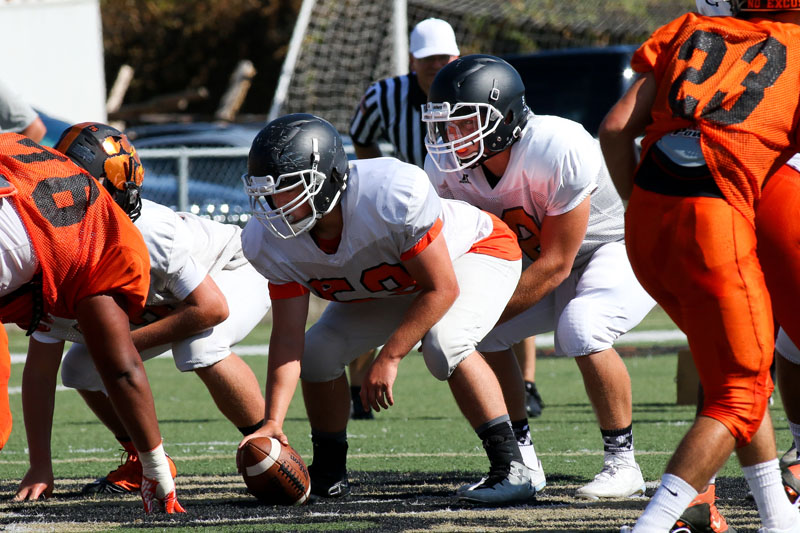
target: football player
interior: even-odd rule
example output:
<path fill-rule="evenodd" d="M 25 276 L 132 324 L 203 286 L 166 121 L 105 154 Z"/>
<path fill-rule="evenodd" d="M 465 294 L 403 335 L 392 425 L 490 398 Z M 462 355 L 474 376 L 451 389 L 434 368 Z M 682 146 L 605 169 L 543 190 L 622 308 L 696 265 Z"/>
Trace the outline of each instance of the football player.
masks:
<path fill-rule="evenodd" d="M 556 354 L 574 358 L 583 376 L 584 385 L 599 423 L 604 447 L 604 466 L 591 482 L 577 489 L 576 496 L 588 499 L 630 497 L 644 494 L 644 480 L 634 456 L 631 385 L 626 366 L 613 346 L 616 339 L 639 323 L 655 304 L 637 282 L 627 260 L 623 238 L 623 206 L 609 178 L 598 143 L 580 124 L 559 117 L 534 115 L 524 101 L 525 88 L 518 72 L 504 60 L 488 55 L 470 55 L 457 60 L 444 67 L 434 79 L 422 117 L 428 126 L 426 171 L 442 197 L 465 201 L 498 216 L 514 230 L 524 254 L 521 280 L 498 325 L 478 346 L 500 377 L 508 408 L 520 439 L 528 438 L 523 398 L 510 346 L 528 336 L 554 331 Z"/>
<path fill-rule="evenodd" d="M 144 314 L 131 323 L 133 341 L 145 361 L 171 349 L 178 370 L 195 372 L 205 384 L 221 412 L 246 436 L 259 427 L 263 419 L 264 403 L 259 384 L 252 371 L 230 348 L 251 331 L 265 315 L 270 305 L 265 281 L 246 260 L 241 251 L 240 228 L 215 222 L 189 213 L 177 213 L 166 207 L 139 197 L 138 189 L 142 182 L 143 171 L 136 152 L 124 134 L 104 124 L 84 123 L 70 127 L 62 135 L 55 148 L 99 178 L 141 232 L 150 255 L 150 287 Z M 84 493 L 126 493 L 139 491 L 142 477 L 141 463 L 128 435 L 110 404 L 103 384 L 88 354 L 80 328 L 74 321 L 53 317 L 48 331 L 36 331 L 30 340 L 22 393 L 31 465 L 17 492 L 17 499 L 34 499 L 53 492 L 53 474 L 49 447 L 55 379 L 66 339 L 73 342 L 63 361 L 62 381 L 65 386 L 77 389 L 90 407 L 113 433 L 127 453 L 127 461 L 115 470 L 83 488 Z M 122 155 L 133 160 L 138 174 L 133 186 Z"/>
<path fill-rule="evenodd" d="M 463 203 L 439 199 L 421 168 L 390 158 L 359 160 L 349 164 L 339 134 L 329 122 L 309 114 L 291 114 L 272 121 L 254 139 L 243 179 L 255 218 L 248 222 L 242 236 L 244 254 L 270 282 L 274 321 L 271 337 L 266 390 L 266 423 L 254 435 L 275 437 L 288 444 L 282 426 L 299 377 L 312 432 L 311 493 L 317 497 L 341 497 L 350 491 L 346 470 L 347 430 L 350 400 L 344 366 L 371 346 L 384 346 L 366 374 L 361 393 L 363 403 L 378 411 L 394 405 L 393 386 L 401 361 L 419 340 L 428 369 L 437 379 L 446 381 L 463 413 L 482 441 L 490 463 L 489 474 L 479 482 L 459 488 L 457 496 L 464 501 L 499 504 L 529 500 L 546 483 L 538 461 L 536 471 L 525 465 L 511 427 L 498 381 L 475 346 L 499 317 L 519 278 L 520 252 L 512 232 L 496 218 Z M 310 292 L 330 301 L 320 319 L 305 333 Z"/>
<path fill-rule="evenodd" d="M 75 319 L 86 336 L 87 350 L 109 392 L 109 399 L 140 458 L 146 489 L 141 491 L 145 511 L 184 512 L 176 497 L 174 483 L 162 444 L 149 384 L 128 329 L 129 317 L 137 317 L 144 307 L 149 279 L 147 250 L 140 234 L 102 186 L 92 177 L 62 154 L 17 134 L 0 134 L 0 247 L 0 320 L 23 325 L 31 334 L 47 314 Z M 0 445 L 5 443 L 11 423 L 7 400 L 8 345 L 0 346 L 2 402 L 0 413 Z M 136 186 L 138 162 L 127 155 L 120 156 L 120 163 Z"/>
<path fill-rule="evenodd" d="M 758 508 L 764 532 L 800 532 L 800 515 L 785 497 L 767 405 L 773 388 L 769 370 L 773 355 L 774 337 L 770 297 L 759 260 L 764 246 L 756 210 L 764 210 L 763 198 L 778 169 L 800 146 L 797 118 L 800 100 L 796 85 L 800 69 L 800 7 L 779 1 L 735 0 L 729 3 L 733 16 L 709 17 L 689 13 L 658 29 L 635 54 L 631 65 L 641 75 L 601 124 L 600 139 L 609 169 L 620 195 L 629 199 L 626 229 L 629 256 L 638 278 L 687 336 L 704 392 L 702 409 L 668 463 L 660 487 L 635 525 L 633 532 L 668 531 L 687 506 L 735 449 Z M 637 164 L 634 140 L 643 132 L 641 161 Z"/>

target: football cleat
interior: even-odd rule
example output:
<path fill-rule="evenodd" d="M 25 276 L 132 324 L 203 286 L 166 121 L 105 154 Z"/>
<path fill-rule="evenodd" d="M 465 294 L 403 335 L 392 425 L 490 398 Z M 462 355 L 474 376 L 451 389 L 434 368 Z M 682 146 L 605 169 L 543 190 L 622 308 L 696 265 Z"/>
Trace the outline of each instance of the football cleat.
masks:
<path fill-rule="evenodd" d="M 796 461 L 786 466 L 781 466 L 781 474 L 786 494 L 792 504 L 796 507 L 800 507 L 800 460 L 796 460 Z"/>
<path fill-rule="evenodd" d="M 508 472 L 504 473 L 490 471 L 489 475 L 478 482 L 460 487 L 457 491 L 457 496 L 460 501 L 492 505 L 497 505 L 526 502 L 535 497 L 536 493 L 531 469 L 523 464 L 516 461 L 511 461 Z"/>
<path fill-rule="evenodd" d="M 346 472 L 339 475 L 334 474 L 330 472 L 317 472 L 313 464 L 308 467 L 311 483 L 311 495 L 320 498 L 341 498 L 350 494 L 351 490 L 348 478 Z"/>
<path fill-rule="evenodd" d="M 798 454 L 796 446 L 793 441 L 791 446 L 783 455 L 780 459 L 779 463 L 781 468 L 787 467 L 791 464 L 799 460 L 800 458 Z"/>
<path fill-rule="evenodd" d="M 131 445 L 125 445 L 126 449 L 122 455 L 127 457 L 123 463 L 116 469 L 108 473 L 105 477 L 99 478 L 83 487 L 82 494 L 97 494 L 101 493 L 110 494 L 120 494 L 135 493 L 140 490 L 143 475 L 142 466 L 135 448 Z M 173 461 L 167 454 L 167 459 L 173 479 L 177 476 L 177 471 Z"/>
<path fill-rule="evenodd" d="M 372 411 L 368 406 L 364 406 L 361 400 L 360 394 L 355 394 L 351 396 L 352 400 L 351 407 L 351 414 L 350 418 L 356 420 L 370 420 L 374 419 L 374 415 Z"/>
<path fill-rule="evenodd" d="M 531 418 L 535 418 L 540 416 L 545 405 L 536 387 L 535 383 L 525 381 L 525 402 L 527 415 Z"/>
<path fill-rule="evenodd" d="M 737 533 L 735 529 L 728 526 L 724 518 L 719 512 L 716 506 L 715 485 L 711 483 L 705 491 L 697 495 L 697 496 L 684 511 L 670 531 L 672 533 Z"/>
<path fill-rule="evenodd" d="M 175 488 L 163 498 L 159 498 L 156 494 L 158 482 L 143 476 L 142 481 L 141 492 L 145 513 L 150 514 L 154 512 L 163 512 L 167 514 L 182 513 L 186 512 L 177 499 Z"/>
<path fill-rule="evenodd" d="M 638 464 L 625 462 L 615 455 L 610 455 L 605 459 L 603 469 L 594 477 L 593 481 L 578 489 L 575 494 L 576 497 L 586 499 L 615 498 L 624 498 L 644 495 L 645 489 L 644 481 Z"/>

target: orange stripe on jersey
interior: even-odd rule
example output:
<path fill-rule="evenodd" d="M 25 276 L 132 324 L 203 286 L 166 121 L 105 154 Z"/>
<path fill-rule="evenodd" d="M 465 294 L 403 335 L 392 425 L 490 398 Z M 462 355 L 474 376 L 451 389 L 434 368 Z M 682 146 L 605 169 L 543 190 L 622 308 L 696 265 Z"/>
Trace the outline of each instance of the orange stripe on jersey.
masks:
<path fill-rule="evenodd" d="M 429 231 L 410 249 L 402 253 L 400 257 L 401 261 L 406 261 L 416 256 L 429 246 L 439 235 L 441 233 L 443 226 L 442 220 L 439 217 Z"/>
<path fill-rule="evenodd" d="M 493 214 L 487 212 L 485 213 L 491 217 L 494 228 L 491 234 L 485 238 L 475 242 L 468 252 L 487 255 L 510 261 L 520 260 L 522 257 L 522 253 L 518 243 L 517 237 L 511 229 L 501 220 Z"/>
<path fill-rule="evenodd" d="M 270 281 L 268 284 L 269 292 L 271 300 L 288 299 L 304 295 L 310 292 L 309 289 L 296 282 L 291 282 L 283 284 L 274 284 Z"/>

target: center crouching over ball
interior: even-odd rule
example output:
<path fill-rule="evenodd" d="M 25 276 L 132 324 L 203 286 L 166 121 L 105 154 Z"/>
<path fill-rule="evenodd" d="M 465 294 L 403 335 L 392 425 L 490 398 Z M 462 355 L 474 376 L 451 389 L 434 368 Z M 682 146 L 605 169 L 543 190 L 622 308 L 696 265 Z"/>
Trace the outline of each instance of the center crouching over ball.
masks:
<path fill-rule="evenodd" d="M 283 445 L 276 439 L 267 437 L 257 437 L 247 441 L 237 452 L 237 466 L 250 493 L 263 503 L 271 505 L 304 505 L 308 500 L 311 482 L 308 470 L 302 458 L 291 446 Z"/>

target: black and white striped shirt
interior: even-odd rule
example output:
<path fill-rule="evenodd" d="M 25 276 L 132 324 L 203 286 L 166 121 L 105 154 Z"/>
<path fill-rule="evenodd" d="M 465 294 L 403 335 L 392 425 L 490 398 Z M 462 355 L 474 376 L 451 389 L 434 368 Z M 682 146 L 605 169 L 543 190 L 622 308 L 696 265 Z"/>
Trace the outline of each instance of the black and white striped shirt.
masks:
<path fill-rule="evenodd" d="M 426 103 L 427 97 L 420 87 L 415 73 L 384 79 L 374 83 L 367 89 L 351 122 L 349 133 L 355 145 L 370 145 L 384 139 L 393 145 L 396 158 L 423 168 L 427 152 L 424 144 L 425 126 L 421 119 L 421 106 Z"/>

